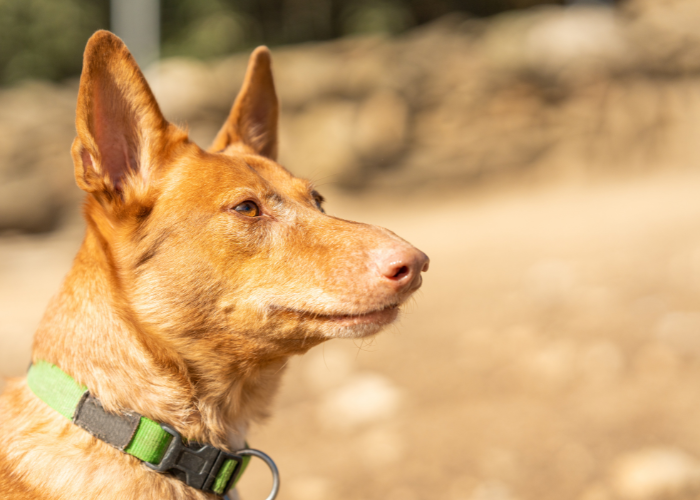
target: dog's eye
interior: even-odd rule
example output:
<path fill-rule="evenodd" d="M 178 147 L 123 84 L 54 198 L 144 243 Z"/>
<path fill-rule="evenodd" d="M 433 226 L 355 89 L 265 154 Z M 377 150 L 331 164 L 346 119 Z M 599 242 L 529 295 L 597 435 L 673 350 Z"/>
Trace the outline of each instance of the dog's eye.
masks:
<path fill-rule="evenodd" d="M 322 205 L 325 200 L 325 198 L 317 192 L 313 190 L 312 195 L 313 197 L 316 205 L 319 210 L 323 213 L 325 213 L 325 211 Z"/>
<path fill-rule="evenodd" d="M 325 214 L 325 211 L 323 207 L 322 206 L 322 200 L 318 200 L 317 198 L 316 203 L 317 207 L 321 212 Z"/>
<path fill-rule="evenodd" d="M 256 217 L 260 215 L 260 210 L 258 206 L 254 202 L 250 201 L 246 201 L 233 208 L 238 213 L 250 217 Z"/>

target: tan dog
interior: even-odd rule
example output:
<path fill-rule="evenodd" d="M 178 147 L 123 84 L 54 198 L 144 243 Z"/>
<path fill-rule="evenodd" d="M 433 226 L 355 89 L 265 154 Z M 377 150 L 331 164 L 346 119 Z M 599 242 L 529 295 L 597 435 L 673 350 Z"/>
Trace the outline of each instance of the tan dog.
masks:
<path fill-rule="evenodd" d="M 127 48 L 116 36 L 104 31 L 96 33 L 87 44 L 77 106 L 77 136 L 72 148 L 77 184 L 88 193 L 84 209 L 87 225 L 85 240 L 58 295 L 52 300 L 35 336 L 32 359 L 54 364 L 95 395 L 109 414 L 134 412 L 178 430 L 184 438 L 232 452 L 243 447 L 249 423 L 264 417 L 287 359 L 331 338 L 358 338 L 374 334 L 396 319 L 400 306 L 421 284 L 421 272 L 427 270 L 427 256 L 386 229 L 343 220 L 324 214 L 321 197 L 308 181 L 298 179 L 276 163 L 278 107 L 267 48 L 261 47 L 252 54 L 245 81 L 228 119 L 208 152 L 189 141 L 186 133 L 165 120 L 148 86 Z M 146 500 L 218 498 L 168 475 L 150 470 L 142 461 L 87 433 L 37 397 L 23 379 L 13 380 L 0 400 L 0 498 L 5 499 L 95 499 Z"/>

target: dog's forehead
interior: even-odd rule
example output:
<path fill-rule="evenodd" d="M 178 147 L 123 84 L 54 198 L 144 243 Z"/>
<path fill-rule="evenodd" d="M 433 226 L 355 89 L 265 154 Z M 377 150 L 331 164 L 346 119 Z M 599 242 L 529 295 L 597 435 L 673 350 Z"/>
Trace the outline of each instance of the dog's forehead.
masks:
<path fill-rule="evenodd" d="M 191 173 L 196 176 L 208 176 L 206 183 L 211 188 L 223 191 L 242 188 L 255 192 L 262 197 L 267 197 L 274 194 L 279 198 L 306 199 L 312 197 L 312 186 L 310 182 L 296 177 L 281 165 L 270 159 L 258 155 L 250 154 L 230 155 L 232 154 L 207 154 L 206 160 L 209 165 L 204 171 L 195 168 Z"/>
<path fill-rule="evenodd" d="M 246 187 L 260 190 L 265 196 L 276 195 L 280 198 L 305 199 L 311 196 L 312 188 L 311 183 L 307 180 L 295 177 L 291 172 L 273 160 L 257 155 L 243 155 L 233 158 L 236 163 L 233 171 L 237 174 L 245 172 L 240 179 L 243 183 L 250 182 Z"/>
<path fill-rule="evenodd" d="M 296 198 L 297 197 L 308 197 L 312 190 L 311 183 L 307 180 L 295 177 L 291 172 L 276 162 L 257 155 L 250 155 L 243 158 L 247 165 L 251 168 L 261 177 L 265 180 L 269 187 L 281 194 Z"/>

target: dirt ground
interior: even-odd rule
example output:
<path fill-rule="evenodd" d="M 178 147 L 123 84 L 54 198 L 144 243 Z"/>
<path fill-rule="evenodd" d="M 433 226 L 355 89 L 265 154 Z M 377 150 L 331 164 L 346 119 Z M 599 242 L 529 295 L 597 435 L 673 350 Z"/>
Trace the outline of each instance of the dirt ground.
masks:
<path fill-rule="evenodd" d="M 587 184 L 508 188 L 448 194 L 422 194 L 384 200 L 376 195 L 353 196 L 327 191 L 329 213 L 387 226 L 426 252 L 433 260 L 422 290 L 407 309 L 399 325 L 367 342 L 333 341 L 291 361 L 271 420 L 254 428 L 250 443 L 274 456 L 282 472 L 282 500 L 370 499 L 395 500 L 583 500 L 700 498 L 700 411 L 700 173 L 688 171 Z M 21 376 L 28 365 L 31 335 L 47 302 L 70 265 L 83 233 L 80 222 L 45 236 L 7 236 L 0 238 L 0 371 L 3 376 Z M 264 498 L 269 482 L 265 468 L 257 465 L 241 484 L 243 500 Z"/>

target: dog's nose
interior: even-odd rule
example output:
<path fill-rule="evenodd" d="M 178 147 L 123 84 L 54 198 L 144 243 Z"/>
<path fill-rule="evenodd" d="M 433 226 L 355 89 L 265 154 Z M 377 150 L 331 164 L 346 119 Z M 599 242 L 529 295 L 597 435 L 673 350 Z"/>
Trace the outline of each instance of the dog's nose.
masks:
<path fill-rule="evenodd" d="M 379 265 L 379 269 L 384 278 L 388 279 L 397 292 L 402 292 L 413 291 L 421 286 L 422 280 L 421 273 L 427 271 L 429 266 L 429 259 L 427 255 L 415 248 L 410 247 L 384 253 L 380 258 Z"/>

